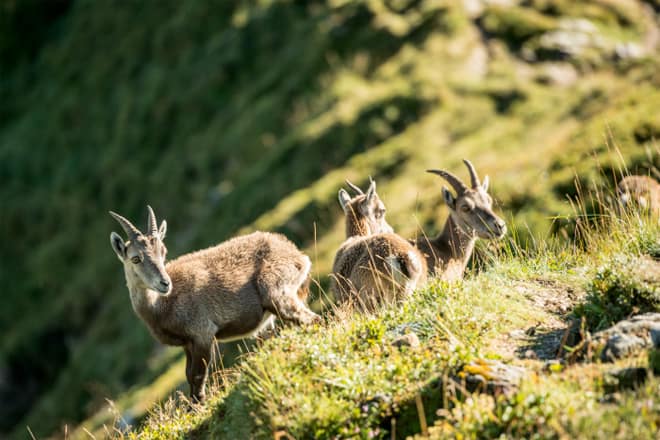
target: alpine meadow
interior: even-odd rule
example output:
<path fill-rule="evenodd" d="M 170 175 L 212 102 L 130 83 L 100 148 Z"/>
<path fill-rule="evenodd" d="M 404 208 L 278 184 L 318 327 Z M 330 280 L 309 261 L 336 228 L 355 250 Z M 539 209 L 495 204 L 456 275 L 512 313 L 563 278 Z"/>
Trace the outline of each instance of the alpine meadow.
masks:
<path fill-rule="evenodd" d="M 581 438 L 656 439 L 660 428 L 660 4 L 659 0 L 143 0 L 0 0 L 0 329 L 0 439 L 308 439 Z M 348 234 L 353 210 L 380 227 Z M 365 265 L 354 268 L 342 260 L 340 250 L 359 254 Z M 337 276 L 346 275 L 339 293 Z"/>

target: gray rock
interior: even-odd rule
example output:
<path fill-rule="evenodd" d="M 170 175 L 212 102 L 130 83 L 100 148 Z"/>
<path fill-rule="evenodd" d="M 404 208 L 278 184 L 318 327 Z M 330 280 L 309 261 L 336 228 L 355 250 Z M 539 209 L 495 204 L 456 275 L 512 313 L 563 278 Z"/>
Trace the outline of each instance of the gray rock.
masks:
<path fill-rule="evenodd" d="M 656 348 L 660 348 L 660 326 L 654 326 L 649 330 L 652 343 L 655 349 Z"/>
<path fill-rule="evenodd" d="M 462 370 L 455 379 L 461 383 L 469 392 L 479 392 L 497 396 L 498 395 L 504 395 L 509 397 L 516 392 L 522 379 L 526 374 L 526 370 L 521 367 L 505 364 L 499 361 L 493 360 L 478 360 L 465 365 Z"/>
<path fill-rule="evenodd" d="M 639 44 L 631 42 L 626 42 L 624 43 L 618 43 L 615 47 L 615 54 L 618 58 L 623 60 L 632 59 L 639 59 L 645 57 L 647 53 L 643 46 Z"/>
<path fill-rule="evenodd" d="M 630 368 L 625 368 L 608 372 L 604 377 L 603 384 L 605 393 L 611 393 L 622 390 L 629 389 L 635 389 L 646 382 L 649 376 L 649 372 L 646 368 L 640 367 L 632 367 Z"/>
<path fill-rule="evenodd" d="M 591 345 L 593 351 L 601 350 L 601 360 L 607 362 L 633 355 L 643 349 L 656 345 L 660 336 L 660 313 L 644 313 L 619 322 L 610 328 L 594 334 Z"/>
<path fill-rule="evenodd" d="M 508 336 L 513 339 L 526 339 L 527 335 L 525 331 L 521 329 L 515 329 L 517 330 L 513 330 L 508 333 Z"/>
<path fill-rule="evenodd" d="M 601 355 L 601 360 L 606 361 L 612 361 L 623 358 L 635 353 L 646 346 L 645 340 L 634 335 L 623 333 L 614 333 L 607 341 L 604 349 Z"/>
<path fill-rule="evenodd" d="M 578 78 L 578 72 L 570 63 L 544 63 L 537 78 L 538 81 L 545 84 L 549 84 L 561 86 L 571 86 Z"/>
<path fill-rule="evenodd" d="M 418 337 L 415 333 L 409 333 L 397 337 L 392 341 L 392 345 L 399 348 L 405 346 L 413 348 L 417 348 L 421 345 Z"/>

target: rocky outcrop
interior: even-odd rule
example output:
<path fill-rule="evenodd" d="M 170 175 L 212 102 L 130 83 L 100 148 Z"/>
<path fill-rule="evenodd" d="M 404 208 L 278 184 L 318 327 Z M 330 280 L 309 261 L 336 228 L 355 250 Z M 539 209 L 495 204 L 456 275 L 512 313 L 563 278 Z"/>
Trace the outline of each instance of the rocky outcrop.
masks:
<path fill-rule="evenodd" d="M 605 362 L 609 362 L 636 354 L 643 349 L 654 347 L 656 348 L 660 347 L 660 313 L 645 313 L 619 322 L 613 326 L 607 329 L 594 334 L 590 344 L 592 353 L 600 353 L 600 359 Z"/>

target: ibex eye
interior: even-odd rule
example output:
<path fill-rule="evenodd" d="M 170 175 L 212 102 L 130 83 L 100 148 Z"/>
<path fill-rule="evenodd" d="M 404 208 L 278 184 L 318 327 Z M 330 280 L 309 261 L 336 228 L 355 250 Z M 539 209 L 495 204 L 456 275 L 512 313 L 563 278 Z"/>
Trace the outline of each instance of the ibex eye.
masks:
<path fill-rule="evenodd" d="M 131 261 L 135 264 L 137 264 L 141 262 L 140 257 L 136 256 L 131 259 Z"/>
<path fill-rule="evenodd" d="M 472 208 L 468 205 L 463 205 L 461 209 L 465 212 L 469 212 L 471 209 Z"/>

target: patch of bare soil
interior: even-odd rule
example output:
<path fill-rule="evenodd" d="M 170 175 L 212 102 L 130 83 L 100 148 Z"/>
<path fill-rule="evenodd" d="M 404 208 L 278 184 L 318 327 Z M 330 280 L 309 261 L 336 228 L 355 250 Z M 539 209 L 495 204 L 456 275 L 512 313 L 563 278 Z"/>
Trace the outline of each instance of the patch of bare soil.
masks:
<path fill-rule="evenodd" d="M 535 323 L 526 328 L 521 328 L 499 336 L 493 341 L 493 346 L 499 354 L 507 358 L 514 358 L 547 360 L 556 359 L 561 345 L 565 344 L 571 322 L 568 318 L 568 314 L 573 308 L 584 296 L 585 292 L 581 290 L 576 290 L 574 286 L 567 285 L 555 280 L 539 278 L 529 281 L 519 282 L 512 287 L 518 294 L 522 294 L 529 302 L 530 307 L 544 312 L 545 318 L 542 322 Z"/>

